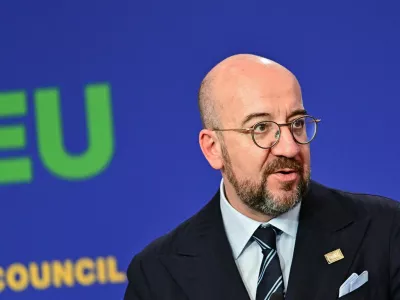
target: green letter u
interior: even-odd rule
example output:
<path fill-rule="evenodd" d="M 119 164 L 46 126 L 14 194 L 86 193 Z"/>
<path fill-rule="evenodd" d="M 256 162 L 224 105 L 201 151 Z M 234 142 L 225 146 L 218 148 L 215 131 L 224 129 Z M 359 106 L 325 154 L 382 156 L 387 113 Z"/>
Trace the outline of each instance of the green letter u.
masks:
<path fill-rule="evenodd" d="M 37 134 L 39 153 L 42 161 L 47 169 L 54 174 L 62 178 L 72 180 L 86 179 L 95 176 L 105 169 L 111 160 L 114 152 L 114 141 L 110 89 L 107 84 L 88 85 L 85 89 L 85 101 L 87 125 L 88 146 L 86 152 L 79 155 L 72 156 L 65 151 L 64 147 L 63 128 L 60 109 L 60 97 L 59 92 L 56 88 L 39 89 L 35 91 L 35 105 Z"/>

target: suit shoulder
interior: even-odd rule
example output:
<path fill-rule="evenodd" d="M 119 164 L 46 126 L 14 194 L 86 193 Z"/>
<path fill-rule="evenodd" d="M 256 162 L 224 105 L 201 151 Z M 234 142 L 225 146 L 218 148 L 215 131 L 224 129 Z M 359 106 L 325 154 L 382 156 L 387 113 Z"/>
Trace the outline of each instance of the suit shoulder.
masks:
<path fill-rule="evenodd" d="M 373 194 L 361 193 L 346 191 L 336 190 L 337 193 L 352 200 L 356 205 L 361 205 L 368 209 L 389 210 L 398 210 L 400 203 L 394 199 L 390 198 L 380 195 Z"/>
<path fill-rule="evenodd" d="M 219 203 L 219 192 L 217 192 L 211 200 L 196 213 L 182 222 L 169 232 L 155 239 L 142 249 L 136 256 L 143 259 L 149 257 L 159 256 L 159 255 L 175 253 L 178 251 L 180 245 L 185 244 L 190 244 L 192 239 L 196 239 L 197 235 L 196 230 L 201 227 L 205 220 L 214 215 L 218 211 Z"/>
<path fill-rule="evenodd" d="M 348 191 L 341 189 L 331 188 L 327 188 L 341 203 L 343 205 L 350 209 L 363 213 L 366 213 L 372 216 L 378 216 L 382 214 L 392 214 L 400 210 L 400 203 L 394 199 L 380 195 L 374 194 L 364 193 L 360 192 Z"/>
<path fill-rule="evenodd" d="M 179 241 L 181 234 L 187 230 L 190 225 L 192 221 L 193 216 L 192 218 L 186 220 L 173 229 L 169 232 L 157 238 L 152 241 L 141 250 L 137 255 L 144 257 L 150 255 L 156 255 L 171 252 L 175 244 Z"/>
<path fill-rule="evenodd" d="M 164 254 L 175 253 L 178 247 L 182 242 L 185 238 L 192 236 L 191 233 L 192 229 L 195 225 L 200 220 L 203 209 L 192 216 L 185 220 L 170 231 L 165 234 L 158 237 L 145 246 L 142 250 L 134 256 L 139 260 L 145 260 L 148 258 L 152 259 L 156 256 L 162 255 Z"/>

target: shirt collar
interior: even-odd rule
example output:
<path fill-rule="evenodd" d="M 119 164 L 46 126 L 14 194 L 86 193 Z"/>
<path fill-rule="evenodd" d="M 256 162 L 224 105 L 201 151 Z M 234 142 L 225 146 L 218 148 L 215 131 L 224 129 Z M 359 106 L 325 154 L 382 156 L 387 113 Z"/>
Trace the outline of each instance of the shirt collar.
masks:
<path fill-rule="evenodd" d="M 220 185 L 220 206 L 224 224 L 228 239 L 231 245 L 235 259 L 238 259 L 250 240 L 253 234 L 258 227 L 263 224 L 270 224 L 281 230 L 282 234 L 286 234 L 294 239 L 297 233 L 299 212 L 301 206 L 301 202 L 296 205 L 293 209 L 265 223 L 254 220 L 242 214 L 232 207 L 226 198 L 222 178 Z"/>

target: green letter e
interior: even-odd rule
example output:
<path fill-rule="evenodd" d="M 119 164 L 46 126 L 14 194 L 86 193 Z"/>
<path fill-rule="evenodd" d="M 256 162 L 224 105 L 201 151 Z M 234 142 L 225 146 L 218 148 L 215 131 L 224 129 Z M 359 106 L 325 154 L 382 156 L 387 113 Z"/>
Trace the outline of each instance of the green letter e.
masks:
<path fill-rule="evenodd" d="M 56 88 L 37 89 L 35 92 L 35 105 L 37 134 L 39 153 L 42 161 L 47 169 L 54 174 L 62 178 L 72 180 L 86 179 L 94 176 L 104 170 L 111 160 L 114 151 L 113 128 L 110 89 L 107 84 L 94 84 L 86 86 L 85 91 L 85 101 L 87 125 L 88 146 L 86 152 L 79 155 L 72 156 L 65 151 L 60 106 L 60 97 L 59 92 Z"/>

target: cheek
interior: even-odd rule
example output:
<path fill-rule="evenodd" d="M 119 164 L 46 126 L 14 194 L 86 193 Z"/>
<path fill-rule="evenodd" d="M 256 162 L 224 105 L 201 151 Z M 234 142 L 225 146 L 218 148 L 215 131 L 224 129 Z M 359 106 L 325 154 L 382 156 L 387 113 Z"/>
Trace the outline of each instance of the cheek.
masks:
<path fill-rule="evenodd" d="M 310 159 L 311 161 L 310 155 L 310 151 L 309 147 L 305 147 L 303 148 L 302 148 L 299 154 L 300 158 L 300 159 L 302 163 L 305 167 L 310 167 Z"/>
<path fill-rule="evenodd" d="M 269 151 L 261 149 L 259 150 L 254 148 L 247 149 L 247 150 L 241 153 L 238 153 L 236 158 L 238 162 L 238 167 L 244 177 L 255 180 L 261 178 L 263 171 L 271 158 Z"/>
<path fill-rule="evenodd" d="M 262 149 L 256 146 L 250 138 L 243 137 L 243 139 L 233 140 L 229 140 L 228 152 L 231 162 L 232 167 L 235 173 L 239 176 L 254 179 L 259 178 L 260 174 L 267 164 L 269 159 L 271 159 L 269 150 Z"/>
<path fill-rule="evenodd" d="M 232 164 L 234 168 L 242 171 L 249 174 L 254 173 L 262 169 L 264 165 L 267 158 L 264 152 L 260 151 L 254 147 L 236 147 L 229 152 L 231 158 Z"/>

